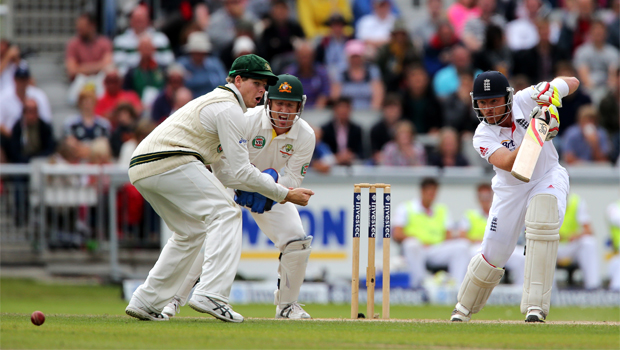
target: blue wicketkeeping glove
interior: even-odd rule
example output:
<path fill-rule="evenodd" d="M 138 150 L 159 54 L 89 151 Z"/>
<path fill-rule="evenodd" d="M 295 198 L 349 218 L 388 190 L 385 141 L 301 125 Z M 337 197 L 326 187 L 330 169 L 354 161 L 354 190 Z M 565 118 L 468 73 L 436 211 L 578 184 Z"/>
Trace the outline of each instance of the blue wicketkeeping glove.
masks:
<path fill-rule="evenodd" d="M 234 199 L 236 203 L 243 207 L 250 206 L 253 204 L 254 194 L 256 193 L 252 192 L 245 191 L 239 190 L 235 190 L 235 195 Z"/>
<path fill-rule="evenodd" d="M 252 212 L 261 214 L 266 211 L 270 211 L 275 203 L 273 200 L 266 197 L 258 193 L 253 193 L 253 203 L 249 205 Z M 273 177 L 275 182 L 278 183 L 279 175 L 275 169 L 269 168 L 262 172 L 268 174 Z"/>

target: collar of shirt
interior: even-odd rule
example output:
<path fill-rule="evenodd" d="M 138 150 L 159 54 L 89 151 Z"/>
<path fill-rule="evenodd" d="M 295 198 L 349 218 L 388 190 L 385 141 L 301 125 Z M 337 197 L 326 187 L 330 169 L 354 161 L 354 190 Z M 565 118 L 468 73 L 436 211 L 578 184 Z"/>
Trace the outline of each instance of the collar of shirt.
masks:
<path fill-rule="evenodd" d="M 300 124 L 298 120 L 294 123 L 289 131 L 285 133 L 280 135 L 276 135 L 267 112 L 267 108 L 264 108 L 261 118 L 261 128 L 264 130 L 272 130 L 272 135 L 273 135 L 272 139 L 279 137 L 284 138 L 297 139 L 299 132 Z"/>
<path fill-rule="evenodd" d="M 234 91 L 235 94 L 243 111 L 243 113 L 246 113 L 247 112 L 247 108 L 245 104 L 242 96 L 239 91 L 234 84 L 230 83 L 224 85 Z"/>

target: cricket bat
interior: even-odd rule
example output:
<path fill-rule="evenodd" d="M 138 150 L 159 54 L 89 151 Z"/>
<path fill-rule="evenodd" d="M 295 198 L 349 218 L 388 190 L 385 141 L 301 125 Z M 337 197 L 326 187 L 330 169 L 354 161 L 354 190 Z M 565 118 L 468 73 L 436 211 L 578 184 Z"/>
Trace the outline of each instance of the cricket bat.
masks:
<path fill-rule="evenodd" d="M 537 162 L 549 130 L 549 125 L 542 120 L 537 118 L 532 118 L 523 140 L 512 168 L 511 173 L 514 177 L 524 182 L 529 182 Z M 543 116 L 547 111 L 548 107 L 544 106 L 542 109 Z"/>

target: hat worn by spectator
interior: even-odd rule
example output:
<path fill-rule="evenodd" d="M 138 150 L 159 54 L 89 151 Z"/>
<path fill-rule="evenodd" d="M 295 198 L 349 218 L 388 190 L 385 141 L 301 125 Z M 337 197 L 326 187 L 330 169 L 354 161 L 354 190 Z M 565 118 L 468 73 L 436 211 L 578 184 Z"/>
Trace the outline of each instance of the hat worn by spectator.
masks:
<path fill-rule="evenodd" d="M 337 12 L 335 13 L 334 13 L 326 20 L 325 25 L 329 26 L 333 24 L 339 24 L 346 25 L 348 24 L 343 15 Z"/>
<path fill-rule="evenodd" d="M 273 85 L 277 83 L 278 77 L 273 72 L 268 62 L 263 58 L 254 54 L 249 54 L 238 57 L 233 63 L 228 75 L 230 77 L 234 77 L 238 75 L 242 77 L 245 77 L 253 79 L 267 79 L 268 85 Z"/>
<path fill-rule="evenodd" d="M 408 31 L 405 21 L 402 19 L 397 19 L 394 23 L 391 32 L 393 33 L 397 33 L 401 32 L 403 33 L 407 33 Z"/>
<path fill-rule="evenodd" d="M 14 78 L 21 79 L 27 79 L 31 77 L 30 72 L 28 64 L 23 61 L 18 64 L 14 74 Z"/>
<path fill-rule="evenodd" d="M 355 40 L 349 40 L 345 45 L 345 52 L 349 57 L 351 56 L 358 55 L 363 56 L 365 52 L 365 45 L 363 41 L 353 39 Z"/>
<path fill-rule="evenodd" d="M 255 51 L 255 44 L 253 40 L 246 36 L 241 36 L 236 38 L 233 47 L 232 52 L 234 56 L 239 56 L 242 52 L 250 53 Z"/>
<path fill-rule="evenodd" d="M 187 44 L 185 46 L 185 51 L 191 53 L 207 53 L 211 52 L 212 45 L 207 34 L 203 32 L 194 32 L 189 35 Z"/>

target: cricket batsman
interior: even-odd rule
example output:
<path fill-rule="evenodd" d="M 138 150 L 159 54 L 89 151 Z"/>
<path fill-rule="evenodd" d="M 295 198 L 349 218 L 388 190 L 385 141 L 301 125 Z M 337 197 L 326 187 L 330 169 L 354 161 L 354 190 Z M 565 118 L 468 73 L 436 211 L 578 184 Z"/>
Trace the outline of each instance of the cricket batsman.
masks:
<path fill-rule="evenodd" d="M 265 105 L 250 109 L 245 113 L 248 120 L 248 132 L 247 137 L 250 162 L 264 173 L 271 175 L 277 183 L 287 188 L 296 188 L 300 186 L 309 166 L 315 145 L 315 134 L 309 124 L 300 118 L 306 98 L 301 82 L 295 76 L 284 74 L 278 76 L 278 82 L 269 88 L 265 98 Z M 225 151 L 222 160 L 212 164 L 213 174 L 227 187 L 236 189 L 235 202 L 251 209 L 251 214 L 261 230 L 266 234 L 280 251 L 279 281 L 275 292 L 276 318 L 295 319 L 307 319 L 312 318 L 297 302 L 311 250 L 312 236 L 306 236 L 298 211 L 292 203 L 278 204 L 249 188 L 235 178 L 228 163 L 229 158 Z M 224 230 L 214 230 L 209 233 L 206 243 L 204 259 L 199 256 L 175 297 L 162 312 L 173 317 L 186 302 L 191 290 L 200 275 L 200 280 L 189 302 L 190 307 L 199 312 L 206 313 L 226 322 L 241 322 L 245 319 L 229 305 L 229 296 L 240 258 L 242 245 L 241 231 L 230 234 Z"/>
<path fill-rule="evenodd" d="M 465 278 L 460 287 L 457 303 L 451 317 L 452 321 L 466 322 L 484 307 L 493 289 L 500 281 L 504 273 L 504 267 L 515 248 L 520 231 L 525 223 L 526 231 L 526 257 L 521 312 L 526 315 L 525 322 L 543 322 L 548 314 L 559 239 L 559 230 L 564 217 L 569 186 L 568 173 L 558 162 L 558 153 L 551 142 L 544 142 L 540 155 L 534 169 L 530 182 L 525 183 L 512 176 L 511 171 L 531 118 L 550 119 L 545 121 L 549 126 L 548 141 L 557 135 L 559 120 L 556 107 L 561 107 L 561 99 L 575 91 L 579 85 L 578 79 L 571 77 L 559 77 L 550 82 L 543 82 L 520 91 L 515 94 L 506 77 L 498 71 L 487 71 L 476 77 L 471 95 L 473 107 L 480 121 L 473 138 L 473 145 L 477 152 L 492 165 L 496 173 L 492 181 L 493 199 L 486 225 L 481 251 L 471 259 Z M 549 113 L 542 113 L 542 106 L 549 106 Z"/>

